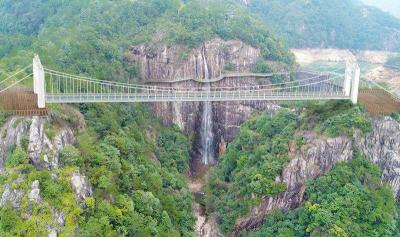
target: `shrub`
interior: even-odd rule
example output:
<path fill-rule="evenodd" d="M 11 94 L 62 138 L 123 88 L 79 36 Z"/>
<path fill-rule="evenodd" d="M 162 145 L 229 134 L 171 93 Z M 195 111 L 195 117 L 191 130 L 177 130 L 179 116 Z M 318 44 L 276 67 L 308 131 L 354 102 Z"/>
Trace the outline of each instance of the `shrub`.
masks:
<path fill-rule="evenodd" d="M 13 152 L 11 156 L 6 159 L 5 165 L 8 167 L 13 167 L 17 166 L 21 164 L 27 164 L 28 162 L 28 154 L 20 147 L 16 147 Z"/>
<path fill-rule="evenodd" d="M 74 147 L 74 146 L 68 144 L 68 145 L 65 146 L 60 153 L 60 157 L 61 161 L 62 162 L 66 165 L 74 165 L 78 166 L 82 164 L 82 162 L 79 150 Z"/>

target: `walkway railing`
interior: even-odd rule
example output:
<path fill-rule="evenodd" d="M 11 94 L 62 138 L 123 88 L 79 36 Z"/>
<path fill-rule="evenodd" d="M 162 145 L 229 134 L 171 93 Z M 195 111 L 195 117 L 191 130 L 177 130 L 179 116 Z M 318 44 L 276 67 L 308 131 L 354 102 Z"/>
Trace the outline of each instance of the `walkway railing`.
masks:
<path fill-rule="evenodd" d="M 155 102 L 176 101 L 180 102 L 187 101 L 234 101 L 267 100 L 277 101 L 282 100 L 332 100 L 351 99 L 353 103 L 357 101 L 359 69 L 357 66 L 349 67 L 344 75 L 336 73 L 317 73 L 306 78 L 289 80 L 289 72 L 284 72 L 263 74 L 249 73 L 242 73 L 223 75 L 206 82 L 199 79 L 175 79 L 175 83 L 156 82 L 152 81 L 151 85 L 145 84 L 134 84 L 103 80 L 65 73 L 43 67 L 37 55 L 33 61 L 33 73 L 19 72 L 15 75 L 24 75 L 21 77 L 11 76 L 0 82 L 0 93 L 6 91 L 33 76 L 33 91 L 37 96 L 38 108 L 44 108 L 46 103 L 85 103 L 108 102 Z M 221 86 L 221 80 L 235 80 L 239 78 L 247 78 L 254 79 L 251 85 Z M 272 83 L 270 79 L 281 75 L 282 80 L 278 83 Z M 187 80 L 195 81 L 196 86 L 183 86 Z M 266 79 L 262 83 L 258 83 L 262 78 Z"/>

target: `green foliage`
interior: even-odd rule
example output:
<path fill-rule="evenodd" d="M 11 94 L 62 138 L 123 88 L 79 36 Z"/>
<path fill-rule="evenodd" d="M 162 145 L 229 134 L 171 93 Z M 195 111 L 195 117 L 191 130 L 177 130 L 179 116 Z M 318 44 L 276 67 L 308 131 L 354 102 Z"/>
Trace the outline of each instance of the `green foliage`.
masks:
<path fill-rule="evenodd" d="M 149 110 L 140 105 L 81 105 L 81 111 L 88 123 L 88 130 L 79 136 L 77 148 L 69 144 L 60 151 L 60 160 L 64 166 L 54 170 L 38 169 L 28 164 L 28 154 L 20 147 L 16 147 L 10 157 L 6 160 L 5 167 L 18 167 L 18 169 L 10 169 L 8 177 L 1 181 L 2 186 L 12 182 L 11 188 L 25 192 L 18 210 L 5 206 L 0 209 L 0 236 L 48 236 L 48 226 L 58 226 L 54 217 L 54 211 L 62 211 L 65 215 L 65 226 L 59 227 L 58 233 L 62 236 L 193 236 L 194 221 L 191 210 L 192 198 L 183 175 L 188 169 L 189 151 L 189 144 L 186 137 L 175 127 L 164 127 L 152 117 Z M 76 200 L 75 192 L 71 186 L 71 175 L 78 171 L 87 177 L 93 187 L 94 195 L 83 200 Z M 39 180 L 40 195 L 41 201 L 32 205 L 27 196 L 34 180 Z"/>
<path fill-rule="evenodd" d="M 18 228 L 22 226 L 23 226 L 23 221 L 21 217 L 17 214 L 14 208 L 10 205 L 7 205 L 0 209 L 0 234 L 3 236 L 16 236 L 21 235 L 21 229 Z"/>
<path fill-rule="evenodd" d="M 279 175 L 285 164 L 289 161 L 288 152 L 288 145 L 295 131 L 297 122 L 295 114 L 286 111 L 282 111 L 275 116 L 265 114 L 254 118 L 242 125 L 238 137 L 229 145 L 226 153 L 222 158 L 210 180 L 209 190 L 211 194 L 208 201 L 209 208 L 215 208 L 219 215 L 221 230 L 229 233 L 237 217 L 247 214 L 251 206 L 259 201 L 253 198 L 252 194 L 258 197 L 266 195 L 270 196 L 274 196 L 286 190 L 285 184 L 275 181 L 275 177 Z"/>
<path fill-rule="evenodd" d="M 8 116 L 8 114 L 0 111 L 0 128 L 3 124 L 4 126 L 4 124 L 7 120 Z"/>
<path fill-rule="evenodd" d="M 126 236 L 148 236 L 153 234 L 163 236 L 191 236 L 194 223 L 191 211 L 191 196 L 186 186 L 185 179 L 182 173 L 187 172 L 189 156 L 188 149 L 189 145 L 186 137 L 181 134 L 177 128 L 166 128 L 159 125 L 158 121 L 152 118 L 149 111 L 140 105 L 82 105 L 81 110 L 88 122 L 90 133 L 94 135 L 85 134 L 80 137 L 78 148 L 81 159 L 85 165 L 86 173 L 95 190 L 94 202 L 86 200 L 86 207 L 90 210 L 85 222 L 82 227 L 82 236 L 96 236 L 100 235 L 113 236 L 121 235 Z M 107 196 L 117 197 L 115 201 L 110 201 Z"/>
<path fill-rule="evenodd" d="M 386 185 L 382 185 L 380 179 L 381 175 L 381 171 L 377 166 L 370 163 L 361 157 L 357 157 L 348 163 L 339 163 L 327 174 L 307 184 L 305 197 L 306 201 L 304 206 L 296 210 L 292 210 L 285 214 L 279 211 L 276 211 L 267 216 L 262 227 L 250 236 L 294 236 L 298 237 L 307 236 L 396 236 L 395 223 L 395 201 L 390 188 Z"/>
<path fill-rule="evenodd" d="M 272 71 L 272 69 L 262 60 L 258 60 L 256 63 L 255 67 L 253 71 L 256 73 L 271 73 Z"/>
<path fill-rule="evenodd" d="M 0 4 L 0 13 L 5 13 L 0 16 L 0 32 L 6 32 L 0 35 L 0 55 L 1 61 L 0 68 L 5 71 L 14 71 L 17 65 L 26 65 L 33 54 L 32 49 L 41 56 L 42 61 L 47 67 L 75 73 L 87 74 L 98 79 L 110 79 L 122 81 L 133 81 L 138 79 L 138 69 L 130 63 L 126 56 L 129 45 L 147 44 L 150 48 L 155 48 L 164 43 L 169 45 L 178 44 L 185 46 L 188 50 L 194 47 L 198 47 L 207 40 L 218 37 L 225 39 L 239 39 L 253 46 L 261 49 L 263 57 L 268 60 L 277 61 L 287 67 L 292 67 L 295 59 L 282 42 L 275 38 L 265 25 L 251 16 L 247 10 L 235 1 L 215 0 L 205 2 L 198 0 L 193 0 L 182 2 L 178 0 L 140 0 L 136 1 L 126 0 L 116 1 L 102 0 L 94 2 L 83 2 L 79 0 L 66 1 L 54 0 L 49 1 L 37 0 L 24 1 L 16 5 L 13 1 L 8 0 Z"/>
<path fill-rule="evenodd" d="M 159 159 L 162 165 L 165 166 L 177 169 L 178 173 L 182 173 L 188 169 L 189 159 L 189 151 L 188 142 L 187 138 L 180 133 L 178 127 L 173 129 L 163 129 L 160 134 L 158 140 L 158 146 L 160 149 Z"/>
<path fill-rule="evenodd" d="M 400 122 L 400 112 L 395 112 L 391 114 L 391 117 Z"/>
<path fill-rule="evenodd" d="M 82 165 L 82 161 L 80 153 L 78 149 L 71 145 L 66 145 L 62 150 L 60 153 L 60 161 L 64 163 L 66 165 L 71 165 L 80 166 Z"/>
<path fill-rule="evenodd" d="M 327 136 L 334 137 L 345 135 L 351 137 L 354 133 L 356 129 L 360 130 L 364 133 L 370 131 L 371 127 L 371 123 L 364 113 L 361 107 L 357 106 L 353 106 L 350 102 L 346 101 L 340 101 L 338 102 L 332 102 L 308 104 L 305 119 L 303 123 L 306 130 L 312 128 L 321 133 Z"/>
<path fill-rule="evenodd" d="M 279 35 L 284 38 L 290 47 L 305 48 L 329 47 L 342 48 L 380 50 L 391 50 L 398 51 L 400 48 L 400 42 L 395 40 L 390 40 L 400 29 L 400 20 L 375 8 L 360 5 L 358 1 L 327 0 L 323 1 L 313 0 L 288 0 L 284 1 L 280 0 L 252 0 L 248 6 L 251 12 L 255 13 Z"/>
<path fill-rule="evenodd" d="M 5 164 L 8 167 L 15 167 L 21 164 L 27 164 L 28 162 L 28 155 L 24 149 L 20 147 L 16 147 L 11 155 L 11 156 L 6 159 Z"/>

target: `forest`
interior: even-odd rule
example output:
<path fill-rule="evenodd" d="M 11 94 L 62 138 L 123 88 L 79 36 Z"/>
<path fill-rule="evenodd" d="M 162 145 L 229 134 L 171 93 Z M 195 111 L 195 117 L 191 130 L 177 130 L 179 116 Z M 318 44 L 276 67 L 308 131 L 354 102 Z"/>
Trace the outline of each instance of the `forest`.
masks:
<path fill-rule="evenodd" d="M 237 219 L 246 216 L 252 207 L 259 205 L 260 199 L 265 196 L 273 197 L 286 190 L 285 184 L 275 180 L 276 176 L 280 174 L 290 159 L 288 155 L 290 141 L 295 140 L 298 147 L 302 149 L 307 149 L 307 145 L 301 136 L 295 135 L 305 131 L 313 131 L 326 137 L 351 136 L 357 130 L 367 133 L 371 128 L 371 123 L 366 117 L 364 110 L 360 107 L 353 107 L 349 103 L 337 102 L 303 104 L 299 108 L 307 108 L 303 115 L 287 111 L 283 111 L 272 117 L 267 114 L 257 116 L 241 126 L 240 132 L 234 142 L 229 145 L 227 151 L 210 177 L 207 201 L 209 212 L 218 212 L 221 230 L 226 233 L 230 233 Z M 376 165 L 370 164 L 361 154 L 354 154 L 352 161 L 348 163 L 339 163 L 327 174 L 306 184 L 305 200 L 303 206 L 285 213 L 279 210 L 275 210 L 265 218 L 264 223 L 260 229 L 253 233 L 248 233 L 249 236 L 318 236 L 326 233 L 330 236 L 395 236 L 400 233 L 396 221 L 397 210 L 396 203 L 390 188 L 382 183 L 380 179 L 382 171 Z"/>
<path fill-rule="evenodd" d="M 398 41 L 400 25 L 400 19 L 397 18 L 376 8 L 363 5 L 359 1 L 355 0 L 344 1 L 340 0 L 325 1 L 317 0 L 290 0 L 286 1 L 274 0 L 252 0 L 249 4 L 249 10 L 257 15 L 266 22 L 277 35 L 283 39 L 290 47 L 299 48 L 337 48 L 367 50 L 377 50 L 400 51 L 400 42 Z"/>
<path fill-rule="evenodd" d="M 262 58 L 253 69 L 258 72 L 271 72 L 265 61 L 279 62 L 290 70 L 298 66 L 287 47 L 333 47 L 357 49 L 400 49 L 400 42 L 385 42 L 389 33 L 382 28 L 400 29 L 400 21 L 373 8 L 367 8 L 369 14 L 364 18 L 357 5 L 339 1 L 300 1 L 252 0 L 248 6 L 234 0 L 147 0 L 101 0 L 91 1 L 69 0 L 2 0 L 0 4 L 0 80 L 28 63 L 37 52 L 46 66 L 75 74 L 88 75 L 94 78 L 124 82 L 141 81 L 137 66 L 128 63 L 126 56 L 128 46 L 144 44 L 150 48 L 180 44 L 190 51 L 211 38 L 238 39 L 261 50 Z M 195 236 L 195 220 L 192 210 L 193 198 L 188 188 L 187 178 L 192 137 L 185 134 L 176 126 L 162 123 L 147 104 L 81 105 L 69 106 L 52 105 L 49 109 L 52 117 L 69 124 L 77 123 L 76 112 L 82 115 L 87 128 L 77 134 L 77 144 L 64 146 L 60 154 L 61 166 L 55 170 L 37 168 L 28 161 L 27 137 L 22 137 L 20 146 L 12 146 L 12 154 L 4 161 L 4 169 L 0 174 L 0 193 L 9 188 L 27 192 L 35 179 L 39 181 L 42 201 L 32 206 L 25 194 L 18 209 L 6 204 L 0 207 L 0 236 L 47 236 L 51 225 L 55 224 L 53 212 L 60 209 L 65 215 L 65 225 L 57 229 L 58 236 L 159 236 L 164 237 Z M 273 115 L 261 111 L 242 125 L 237 136 L 208 174 L 204 203 L 207 213 L 216 213 L 220 231 L 228 236 L 232 231 L 237 220 L 251 214 L 250 210 L 258 205 L 264 196 L 274 197 L 287 190 L 285 183 L 276 179 L 291 160 L 289 153 L 291 142 L 305 151 L 308 146 L 299 134 L 308 130 L 322 138 L 352 137 L 355 132 L 366 134 L 372 130 L 372 121 L 363 107 L 341 101 L 333 102 L 283 104 L 280 111 Z M 304 202 L 298 207 L 287 211 L 275 210 L 264 218 L 263 224 L 253 232 L 243 233 L 244 236 L 400 236 L 397 204 L 389 186 L 381 181 L 382 169 L 369 162 L 360 152 L 356 152 L 348 163 L 337 163 L 330 172 L 305 184 Z M 82 202 L 77 201 L 68 179 L 75 171 L 85 174 L 93 188 L 93 195 Z M 45 124 L 45 134 L 52 138 L 59 128 L 59 124 Z M 10 114 L 0 113 L 0 128 L 8 122 Z M 386 65 L 400 67 L 399 58 L 390 58 Z M 400 122 L 399 112 L 391 116 Z"/>

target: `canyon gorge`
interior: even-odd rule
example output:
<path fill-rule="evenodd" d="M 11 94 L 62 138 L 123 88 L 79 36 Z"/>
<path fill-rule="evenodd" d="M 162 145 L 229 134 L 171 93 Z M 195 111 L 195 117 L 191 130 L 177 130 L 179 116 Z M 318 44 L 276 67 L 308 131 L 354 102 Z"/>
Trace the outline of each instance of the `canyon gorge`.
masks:
<path fill-rule="evenodd" d="M 129 62 L 138 66 L 143 82 L 155 85 L 168 85 L 172 82 L 174 86 L 188 88 L 200 85 L 194 80 L 201 80 L 205 82 L 210 79 L 214 79 L 228 73 L 237 72 L 251 72 L 260 58 L 260 50 L 252 47 L 238 40 L 225 41 L 221 39 L 214 39 L 204 43 L 202 47 L 189 51 L 181 46 L 160 46 L 155 49 L 150 49 L 145 46 L 130 46 L 128 58 Z M 188 134 L 194 138 L 193 142 L 192 157 L 196 160 L 201 160 L 205 152 L 211 162 L 206 162 L 207 158 L 203 158 L 203 164 L 213 164 L 217 161 L 213 157 L 218 157 L 226 148 L 226 144 L 233 140 L 241 124 L 249 118 L 253 113 L 267 109 L 274 111 L 278 107 L 274 103 L 259 101 L 252 102 L 183 102 L 175 103 L 169 102 L 152 104 L 154 111 L 158 117 L 168 124 L 174 123 Z M 233 77 L 212 84 L 216 87 L 249 86 L 258 84 L 255 78 L 243 79 Z M 208 83 L 199 83 L 203 86 L 208 87 Z"/>
<path fill-rule="evenodd" d="M 390 118 L 374 120 L 373 131 L 365 136 L 356 133 L 353 137 L 322 138 L 310 131 L 301 134 L 309 145 L 305 152 L 292 141 L 290 148 L 291 161 L 284 169 L 280 176 L 276 178 L 287 185 L 287 190 L 275 197 L 263 197 L 260 205 L 255 207 L 251 210 L 248 218 L 238 219 L 233 230 L 233 236 L 240 236 L 244 230 L 250 231 L 260 226 L 263 222 L 265 216 L 272 210 L 277 208 L 287 210 L 302 205 L 306 182 L 325 174 L 338 162 L 347 162 L 353 157 L 354 147 L 360 148 L 371 162 L 379 165 L 384 171 L 382 181 L 389 183 L 395 195 L 398 195 L 400 173 L 396 172 L 400 159 L 400 141 L 398 137 L 400 130 L 399 123 Z M 161 86 L 172 85 L 177 87 L 210 86 L 207 81 L 232 72 L 251 72 L 260 58 L 260 50 L 252 47 L 240 41 L 224 41 L 219 38 L 205 42 L 202 47 L 187 52 L 184 48 L 177 46 L 161 46 L 156 49 L 149 49 L 144 46 L 130 46 L 129 51 L 129 62 L 138 65 L 144 82 Z M 193 137 L 191 171 L 200 175 L 189 178 L 189 187 L 194 194 L 204 194 L 204 176 L 206 172 L 201 167 L 216 164 L 217 158 L 223 155 L 227 145 L 235 139 L 241 124 L 253 115 L 265 110 L 272 115 L 281 109 L 278 104 L 271 102 L 255 102 L 204 102 L 160 103 L 152 104 L 153 110 L 167 124 L 176 124 L 186 133 Z M 197 219 L 196 230 L 199 236 L 215 237 L 220 236 L 217 227 L 217 220 L 215 214 L 206 214 L 200 204 L 195 203 L 193 209 Z M 356 56 L 346 51 L 335 51 L 324 50 L 324 54 L 318 56 L 311 56 L 313 51 L 305 50 L 293 50 L 299 62 L 309 64 L 311 60 L 322 61 L 335 61 L 335 56 L 341 63 L 343 60 L 356 61 Z M 245 80 L 233 77 L 223 79 L 212 84 L 216 86 L 242 86 L 257 85 L 257 81 L 253 79 Z M 359 52 L 357 58 L 367 58 L 374 63 L 384 63 L 390 53 Z M 311 75 L 304 75 L 298 74 L 297 78 L 304 78 Z M 371 58 L 371 54 L 376 56 Z"/>

